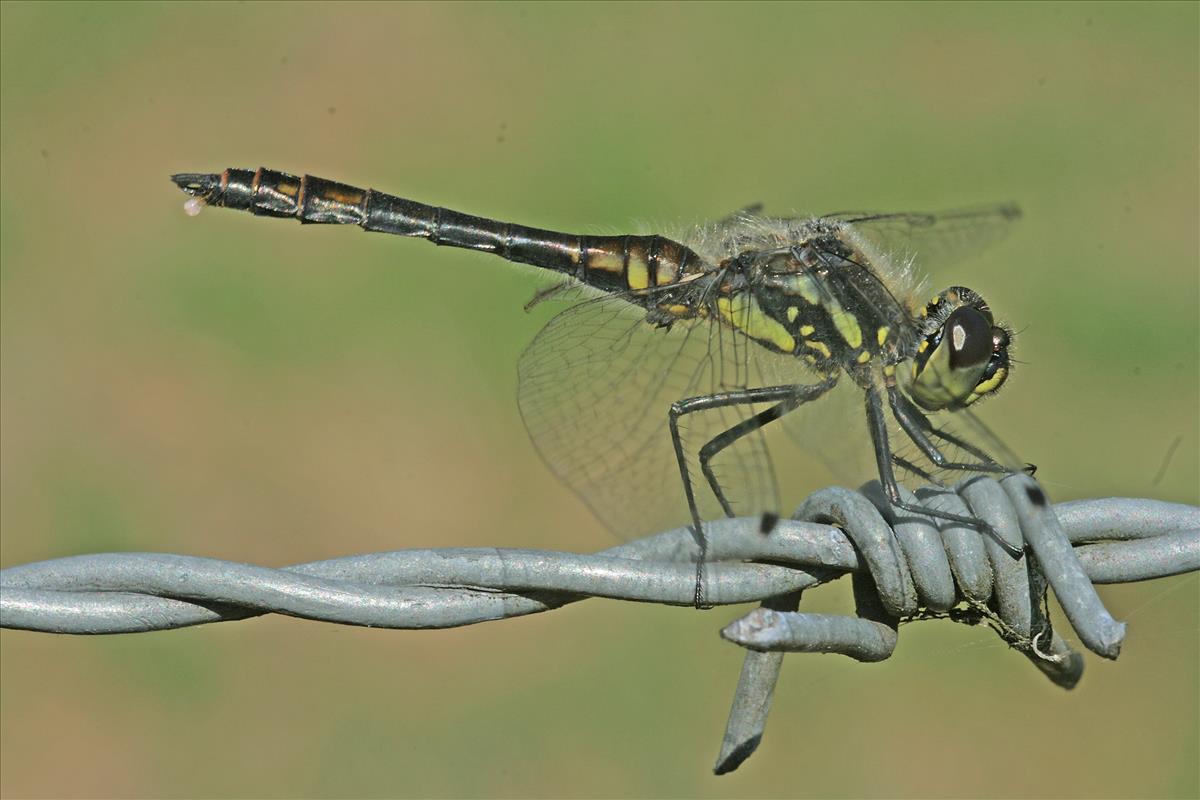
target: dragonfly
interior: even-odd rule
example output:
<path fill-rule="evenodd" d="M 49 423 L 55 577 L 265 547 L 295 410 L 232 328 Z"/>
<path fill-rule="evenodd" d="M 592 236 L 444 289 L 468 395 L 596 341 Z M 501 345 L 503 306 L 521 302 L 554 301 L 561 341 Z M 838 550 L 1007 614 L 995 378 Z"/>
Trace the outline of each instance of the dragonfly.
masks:
<path fill-rule="evenodd" d="M 1013 330 L 998 322 L 981 294 L 960 285 L 921 298 L 914 258 L 961 257 L 1001 239 L 1021 213 L 1014 204 L 1000 204 L 933 214 L 844 212 L 814 217 L 771 217 L 755 205 L 677 239 L 658 234 L 588 235 L 557 232 L 468 214 L 308 175 L 231 168 L 219 173 L 176 173 L 171 180 L 190 197 L 185 207 L 191 215 L 208 205 L 310 223 L 353 224 L 370 231 L 424 239 L 438 245 L 476 250 L 553 273 L 559 280 L 538 293 L 526 308 L 545 302 L 566 303 L 525 349 L 518 362 L 518 406 L 533 443 L 549 467 L 610 527 L 625 538 L 687 523 L 698 543 L 694 605 L 704 608 L 705 518 L 759 514 L 765 534 L 779 515 L 778 487 L 763 429 L 845 386 L 859 396 L 878 481 L 893 509 L 969 526 L 993 536 L 1015 558 L 1022 552 L 972 517 L 927 507 L 903 495 L 898 474 L 939 482 L 938 475 L 1002 474 L 1033 467 L 1021 464 L 969 409 L 998 391 L 1012 372 Z M 934 421 L 943 411 L 969 419 L 967 431 Z M 898 453 L 889 434 L 894 425 L 910 453 Z"/>

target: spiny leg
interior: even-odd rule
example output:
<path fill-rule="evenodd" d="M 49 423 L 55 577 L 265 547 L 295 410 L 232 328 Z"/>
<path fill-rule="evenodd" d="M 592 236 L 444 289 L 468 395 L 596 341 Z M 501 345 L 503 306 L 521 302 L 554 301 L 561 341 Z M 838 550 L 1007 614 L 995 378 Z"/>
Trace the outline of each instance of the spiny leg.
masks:
<path fill-rule="evenodd" d="M 745 420 L 718 434 L 702 446 L 699 452 L 699 462 L 703 474 L 726 515 L 731 518 L 736 515 L 723 490 L 712 467 L 711 462 L 716 455 L 740 439 L 776 420 L 805 403 L 819 398 L 836 384 L 836 378 L 832 378 L 814 385 L 795 385 L 791 397 Z"/>
<path fill-rule="evenodd" d="M 939 485 L 939 480 L 930 472 L 917 465 L 911 461 L 897 454 L 892 454 L 892 463 L 897 467 L 913 475 L 918 479 L 930 484 Z"/>
<path fill-rule="evenodd" d="M 905 501 L 902 496 L 893 469 L 893 457 L 888 443 L 887 424 L 883 406 L 878 390 L 873 386 L 864 390 L 867 421 L 875 451 L 879 476 L 888 499 L 893 507 L 916 514 L 924 515 L 969 526 L 985 533 L 1004 548 L 1014 558 L 1020 557 L 1024 551 L 1008 543 L 985 522 L 976 518 L 926 507 Z"/>
<path fill-rule="evenodd" d="M 927 418 L 893 386 L 888 386 L 887 390 L 890 407 L 901 428 L 932 464 L 941 469 L 952 470 L 997 473 L 1006 473 L 1010 471 L 989 457 L 985 452 L 949 433 L 934 428 Z M 931 435 L 958 447 L 981 460 L 977 462 L 951 462 L 932 441 Z"/>
<path fill-rule="evenodd" d="M 675 453 L 693 526 L 692 530 L 700 550 L 697 562 L 694 604 L 696 608 L 706 608 L 703 593 L 703 567 L 707 552 L 707 541 L 703 534 L 702 525 L 693 487 L 687 465 L 687 459 L 679 429 L 679 419 L 688 414 L 724 407 L 760 403 L 777 403 L 784 404 L 796 394 L 796 387 L 792 384 L 719 393 L 688 398 L 674 402 L 669 410 L 669 426 Z M 729 430 L 738 432 L 732 441 L 762 425 L 740 430 L 742 422 Z M 742 423 L 753 421 L 754 417 Z M 726 508 L 727 502 L 721 505 Z"/>
<path fill-rule="evenodd" d="M 986 452 L 945 430 L 931 427 L 927 432 L 931 436 L 938 438 L 950 444 L 973 454 L 979 453 L 981 458 L 988 459 Z M 938 482 L 932 475 L 901 456 L 893 455 L 893 462 L 898 466 L 931 483 Z M 1030 476 L 1034 476 L 1038 466 L 1028 462 L 1019 470 Z M 1001 466 L 1000 470 L 986 470 L 980 466 L 968 468 L 974 471 L 987 471 L 1011 473 L 1017 471 Z"/>
<path fill-rule="evenodd" d="M 718 479 L 712 468 L 711 461 L 716 454 L 738 440 L 764 427 L 796 407 L 795 403 L 781 402 L 738 423 L 713 437 L 699 450 L 699 463 L 703 475 L 726 516 L 732 518 L 736 515 L 722 488 Z"/>
<path fill-rule="evenodd" d="M 925 430 L 927 434 L 959 448 L 977 458 L 982 462 L 995 463 L 993 458 L 983 449 L 943 429 L 935 427 L 915 405 L 912 401 L 901 392 L 895 391 L 895 387 L 890 387 L 890 401 L 894 412 L 899 420 L 900 412 L 897 408 L 897 404 L 901 404 L 907 408 L 917 423 Z M 1021 468 L 1025 473 L 1031 476 L 1035 474 L 1037 468 L 1035 464 L 1027 463 Z M 910 463 L 901 464 L 897 460 L 897 464 L 910 470 Z M 999 471 L 1010 472 L 1013 470 L 1002 467 Z M 979 468 L 977 471 L 988 471 Z"/>
<path fill-rule="evenodd" d="M 893 409 L 895 409 L 895 403 L 901 403 L 913 412 L 928 434 L 971 454 L 983 462 L 994 462 L 992 456 L 983 449 L 943 429 L 935 427 L 917 407 L 902 392 L 894 392 Z M 1031 475 L 1036 471 L 1036 466 L 1031 464 L 1025 464 L 1024 471 Z"/>

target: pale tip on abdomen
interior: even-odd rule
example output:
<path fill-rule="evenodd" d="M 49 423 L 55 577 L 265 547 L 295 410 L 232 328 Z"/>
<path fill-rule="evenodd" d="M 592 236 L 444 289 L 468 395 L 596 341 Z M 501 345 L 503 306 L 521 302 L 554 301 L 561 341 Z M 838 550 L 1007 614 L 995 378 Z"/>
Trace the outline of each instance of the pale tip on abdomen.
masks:
<path fill-rule="evenodd" d="M 193 196 L 204 197 L 208 196 L 221 187 L 222 175 L 210 173 L 179 173 L 171 176 L 172 182 L 176 184 L 179 189 Z"/>
<path fill-rule="evenodd" d="M 205 204 L 213 198 L 221 188 L 222 178 L 221 174 L 189 173 L 179 173 L 171 176 L 171 180 L 183 191 L 192 196 L 184 205 L 184 212 L 189 216 L 195 216 L 199 214 Z"/>

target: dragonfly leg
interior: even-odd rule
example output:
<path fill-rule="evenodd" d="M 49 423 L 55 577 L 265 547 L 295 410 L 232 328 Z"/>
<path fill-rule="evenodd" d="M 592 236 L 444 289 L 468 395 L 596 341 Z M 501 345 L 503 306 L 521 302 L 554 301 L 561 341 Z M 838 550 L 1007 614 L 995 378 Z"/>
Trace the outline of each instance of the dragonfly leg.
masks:
<path fill-rule="evenodd" d="M 716 442 L 715 448 L 708 454 L 708 458 L 738 439 L 786 413 L 782 408 L 793 402 L 799 403 L 818 396 L 833 386 L 837 378 L 833 377 L 811 387 L 788 385 L 739 390 L 683 399 L 672 404 L 669 414 L 669 428 L 692 522 L 692 529 L 700 550 L 697 562 L 694 604 L 698 608 L 706 608 L 703 592 L 703 567 L 707 553 L 707 541 L 704 535 L 694 489 L 688 469 L 687 458 L 679 428 L 679 420 L 689 414 L 729 406 L 771 402 L 778 405 L 739 423 L 707 443 L 705 449 Z M 709 480 L 710 486 L 715 486 L 723 509 L 730 515 L 732 511 L 713 475 Z M 805 389 L 817 390 L 804 396 Z M 710 470 L 705 470 L 706 477 L 710 476 Z M 794 400 L 799 395 L 804 399 Z"/>
<path fill-rule="evenodd" d="M 743 437 L 780 418 L 805 403 L 817 399 L 835 385 L 832 381 L 815 384 L 794 386 L 792 395 L 775 405 L 737 424 L 715 436 L 701 447 L 699 454 L 700 468 L 727 517 L 736 516 L 714 471 L 711 462 L 716 455 Z"/>
<path fill-rule="evenodd" d="M 890 393 L 890 401 L 894 412 L 899 420 L 901 412 L 896 405 L 903 405 L 917 422 L 921 424 L 928 434 L 957 447 L 979 459 L 981 462 L 994 463 L 994 459 L 984 450 L 962 439 L 947 431 L 934 427 L 920 410 L 913 404 L 911 400 L 891 386 Z M 1026 462 L 1020 470 L 1031 476 L 1035 474 L 1037 466 Z M 999 471 L 1012 473 L 1012 469 L 1001 467 Z"/>
<path fill-rule="evenodd" d="M 901 428 L 932 464 L 941 469 L 952 470 L 997 473 L 1006 473 L 1010 470 L 996 462 L 983 451 L 971 444 L 948 432 L 934 428 L 927 418 L 892 385 L 887 390 L 890 407 Z M 931 437 L 937 438 L 961 449 L 981 460 L 977 462 L 956 462 L 949 460 L 933 442 Z"/>
<path fill-rule="evenodd" d="M 786 401 L 777 404 L 742 421 L 720 433 L 706 443 L 699 451 L 699 464 L 703 475 L 726 516 L 732 518 L 736 515 L 711 466 L 712 458 L 728 446 L 779 418 L 789 411 L 795 409 L 795 404 Z"/>
<path fill-rule="evenodd" d="M 894 508 L 972 527 L 989 536 L 1015 558 L 1021 556 L 1023 551 L 1006 542 L 989 524 L 976 518 L 944 511 L 904 501 L 893 468 L 893 456 L 888 443 L 887 424 L 882 401 L 877 388 L 871 387 L 865 390 L 865 403 L 868 426 L 874 447 L 880 480 L 889 501 Z"/>
<path fill-rule="evenodd" d="M 911 461 L 897 454 L 892 454 L 892 463 L 897 467 L 913 475 L 918 479 L 934 485 L 939 485 L 938 479 L 930 472 L 917 465 Z"/>

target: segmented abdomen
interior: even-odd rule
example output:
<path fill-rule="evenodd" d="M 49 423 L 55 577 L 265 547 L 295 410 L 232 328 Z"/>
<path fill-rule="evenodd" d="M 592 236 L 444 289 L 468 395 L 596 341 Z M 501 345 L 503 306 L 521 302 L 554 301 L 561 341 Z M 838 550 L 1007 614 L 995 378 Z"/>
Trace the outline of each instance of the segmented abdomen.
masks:
<path fill-rule="evenodd" d="M 427 239 L 435 244 L 489 252 L 506 259 L 567 274 L 583 282 L 608 291 L 642 290 L 675 282 L 701 265 L 701 258 L 688 247 L 659 235 L 587 236 L 544 230 L 467 214 L 312 176 L 297 176 L 264 168 L 256 170 L 228 169 L 219 175 L 195 174 L 176 175 L 173 179 L 180 187 L 211 205 L 249 211 L 256 215 L 299 219 L 303 223 L 360 225 L 365 230 Z"/>

